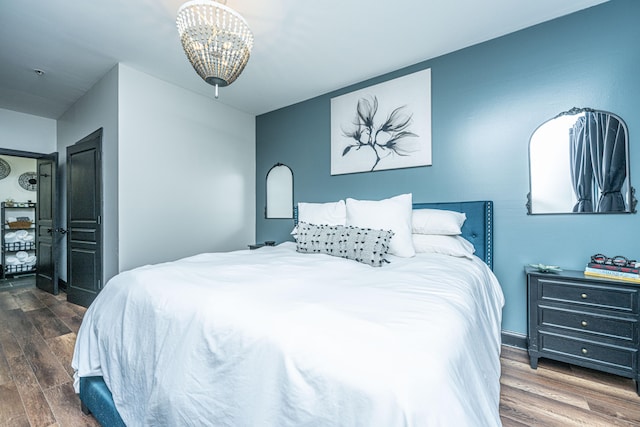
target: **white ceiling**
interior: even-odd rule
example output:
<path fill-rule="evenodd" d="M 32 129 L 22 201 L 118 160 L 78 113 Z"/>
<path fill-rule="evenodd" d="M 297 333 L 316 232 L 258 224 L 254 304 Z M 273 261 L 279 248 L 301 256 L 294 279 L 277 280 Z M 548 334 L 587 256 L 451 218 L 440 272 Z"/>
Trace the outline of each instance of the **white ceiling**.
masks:
<path fill-rule="evenodd" d="M 227 4 L 242 14 L 254 32 L 255 45 L 248 65 L 236 82 L 220 91 L 219 102 L 253 114 L 265 113 L 376 76 L 601 3 L 607 0 L 397 0 L 393 1 L 367 0 L 228 0 Z M 213 97 L 213 88 L 200 79 L 188 62 L 182 50 L 175 25 L 176 13 L 183 0 L 0 0 L 0 108 L 56 119 L 119 62 L 187 89 Z M 42 69 L 46 74 L 38 77 L 33 69 Z"/>

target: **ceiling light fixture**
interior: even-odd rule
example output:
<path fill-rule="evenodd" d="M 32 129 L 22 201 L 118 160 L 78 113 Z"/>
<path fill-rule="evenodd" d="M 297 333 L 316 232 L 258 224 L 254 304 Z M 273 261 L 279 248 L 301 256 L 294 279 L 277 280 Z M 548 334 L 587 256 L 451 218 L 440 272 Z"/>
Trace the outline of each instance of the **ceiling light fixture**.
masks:
<path fill-rule="evenodd" d="M 253 35 L 247 23 L 242 16 L 232 9 L 226 6 L 226 0 L 192 0 L 183 4 L 178 11 L 176 23 L 183 48 L 190 62 L 200 77 L 210 84 L 215 86 L 215 97 L 218 98 L 218 86 L 223 87 L 229 85 L 236 80 L 247 64 L 253 44 Z"/>

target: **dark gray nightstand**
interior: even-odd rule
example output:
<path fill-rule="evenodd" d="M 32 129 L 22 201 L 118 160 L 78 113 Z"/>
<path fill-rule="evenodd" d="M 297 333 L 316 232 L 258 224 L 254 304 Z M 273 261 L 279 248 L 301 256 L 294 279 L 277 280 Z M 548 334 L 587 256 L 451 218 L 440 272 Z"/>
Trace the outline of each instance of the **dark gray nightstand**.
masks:
<path fill-rule="evenodd" d="M 582 271 L 564 271 L 556 273 L 544 273 L 526 267 L 528 305 L 528 350 L 531 368 L 537 369 L 538 358 L 547 358 L 618 375 L 636 380 L 636 390 L 640 395 L 640 338 L 639 334 L 640 312 L 640 284 L 631 283 L 617 280 L 585 276 Z"/>
<path fill-rule="evenodd" d="M 253 244 L 248 245 L 251 250 L 257 249 L 262 247 L 265 246 L 275 246 L 276 242 L 274 241 L 265 241 L 265 242 Z"/>

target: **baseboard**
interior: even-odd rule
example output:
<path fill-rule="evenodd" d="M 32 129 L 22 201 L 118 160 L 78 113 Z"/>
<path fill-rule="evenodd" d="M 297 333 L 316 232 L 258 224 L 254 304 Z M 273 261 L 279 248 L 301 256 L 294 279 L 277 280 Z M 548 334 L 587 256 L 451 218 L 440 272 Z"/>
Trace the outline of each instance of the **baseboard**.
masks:
<path fill-rule="evenodd" d="M 510 331 L 503 330 L 501 334 L 502 344 L 506 346 L 514 347 L 526 350 L 527 348 L 527 336 L 523 334 Z"/>
<path fill-rule="evenodd" d="M 58 278 L 58 286 L 59 290 L 61 290 L 65 292 L 67 291 L 67 283 L 65 280 Z"/>

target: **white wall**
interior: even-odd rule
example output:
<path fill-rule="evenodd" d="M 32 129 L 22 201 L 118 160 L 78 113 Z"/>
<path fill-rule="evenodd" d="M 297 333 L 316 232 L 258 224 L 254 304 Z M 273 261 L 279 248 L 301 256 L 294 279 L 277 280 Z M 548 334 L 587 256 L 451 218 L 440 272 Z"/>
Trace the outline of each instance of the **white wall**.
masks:
<path fill-rule="evenodd" d="M 19 176 L 25 172 L 36 172 L 37 162 L 35 158 L 39 154 L 48 154 L 56 151 L 56 120 L 16 112 L 0 108 L 0 149 L 7 150 L 13 154 L 23 154 L 28 157 L 3 155 L 0 157 L 9 163 L 11 170 L 10 174 L 0 181 L 0 202 L 10 198 L 18 202 L 37 201 L 37 193 L 23 189 L 18 183 Z M 10 214 L 13 216 L 34 216 L 33 210 L 26 210 L 22 212 L 15 211 Z"/>
<path fill-rule="evenodd" d="M 17 202 L 25 202 L 30 200 L 34 202 L 37 200 L 37 192 L 26 190 L 20 186 L 18 180 L 21 174 L 28 172 L 36 172 L 37 160 L 33 158 L 19 157 L 14 156 L 0 155 L 0 159 L 5 160 L 10 166 L 11 170 L 9 175 L 3 179 L 0 179 L 0 201 L 5 201 L 8 199 L 12 199 Z"/>
<path fill-rule="evenodd" d="M 102 141 L 103 204 L 103 237 L 104 255 L 103 284 L 118 272 L 118 141 L 118 68 L 114 67 L 81 98 L 58 119 L 57 141 L 59 154 L 61 199 L 59 205 L 61 224 L 66 227 L 66 177 L 65 173 L 66 153 L 66 147 L 74 144 L 99 128 L 103 128 Z M 62 238 L 61 254 L 60 277 L 66 280 L 66 240 Z"/>
<path fill-rule="evenodd" d="M 48 154 L 56 151 L 56 121 L 52 119 L 35 116 L 4 109 L 0 109 L 0 148 L 38 153 L 43 153 Z"/>
<path fill-rule="evenodd" d="M 119 232 L 120 271 L 146 264 L 166 261 L 203 252 L 222 251 L 244 248 L 255 240 L 255 117 L 120 64 L 119 69 L 119 164 Z"/>

